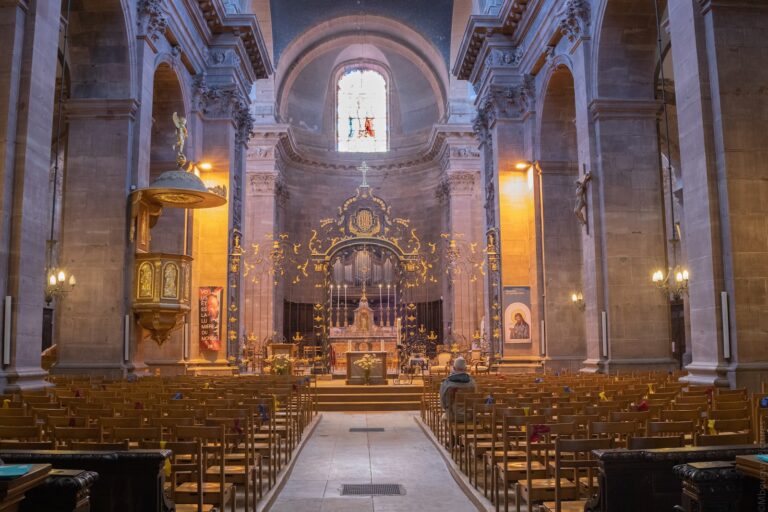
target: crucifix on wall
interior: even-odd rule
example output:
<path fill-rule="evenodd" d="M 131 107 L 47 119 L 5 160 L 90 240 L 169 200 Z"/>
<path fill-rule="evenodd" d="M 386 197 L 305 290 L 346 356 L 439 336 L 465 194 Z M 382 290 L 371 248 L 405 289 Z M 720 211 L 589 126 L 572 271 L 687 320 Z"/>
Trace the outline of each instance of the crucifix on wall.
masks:
<path fill-rule="evenodd" d="M 366 161 L 363 161 L 360 167 L 356 168 L 362 173 L 363 179 L 361 186 L 363 187 L 367 187 L 369 186 L 367 182 L 367 174 L 370 169 L 368 166 Z"/>
<path fill-rule="evenodd" d="M 575 182 L 576 188 L 575 192 L 576 198 L 574 210 L 574 213 L 581 224 L 586 227 L 588 235 L 589 233 L 588 218 L 588 208 L 586 192 L 587 192 L 587 186 L 592 178 L 592 174 L 586 170 L 586 166 L 584 163 L 584 173 L 581 179 Z"/>

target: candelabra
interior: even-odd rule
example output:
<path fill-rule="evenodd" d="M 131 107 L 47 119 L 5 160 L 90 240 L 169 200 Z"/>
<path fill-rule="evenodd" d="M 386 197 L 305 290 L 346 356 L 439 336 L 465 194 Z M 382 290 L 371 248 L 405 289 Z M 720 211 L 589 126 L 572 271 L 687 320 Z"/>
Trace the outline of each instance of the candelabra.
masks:
<path fill-rule="evenodd" d="M 652 281 L 665 295 L 669 295 L 673 300 L 678 301 L 682 299 L 683 295 L 687 295 L 688 291 L 689 275 L 688 270 L 676 265 L 674 269 L 670 268 L 666 274 L 661 270 L 655 271 L 652 276 Z"/>

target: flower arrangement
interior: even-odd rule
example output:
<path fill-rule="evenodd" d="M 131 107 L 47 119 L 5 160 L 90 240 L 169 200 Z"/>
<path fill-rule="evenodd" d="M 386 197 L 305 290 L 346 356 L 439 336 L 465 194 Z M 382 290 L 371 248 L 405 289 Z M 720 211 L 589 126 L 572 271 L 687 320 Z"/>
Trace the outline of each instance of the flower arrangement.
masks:
<path fill-rule="evenodd" d="M 364 354 L 360 359 L 356 360 L 353 364 L 363 369 L 366 384 L 370 383 L 370 377 L 372 368 L 379 364 L 382 360 L 371 354 Z"/>
<path fill-rule="evenodd" d="M 293 358 L 286 354 L 277 354 L 266 358 L 265 363 L 270 367 L 272 374 L 283 375 L 287 374 L 290 370 L 293 362 Z"/>
<path fill-rule="evenodd" d="M 381 362 L 381 360 L 375 356 L 371 354 L 365 354 L 365 355 L 353 363 L 364 370 L 370 371 L 372 368 Z"/>

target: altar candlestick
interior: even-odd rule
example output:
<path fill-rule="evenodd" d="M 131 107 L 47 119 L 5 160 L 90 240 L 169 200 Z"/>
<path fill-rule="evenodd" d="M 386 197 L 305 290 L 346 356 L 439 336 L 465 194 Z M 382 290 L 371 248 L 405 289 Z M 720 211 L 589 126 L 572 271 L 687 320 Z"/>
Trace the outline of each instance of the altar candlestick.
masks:
<path fill-rule="evenodd" d="M 387 313 L 385 322 L 385 326 L 389 326 L 390 322 L 390 284 L 387 284 Z"/>
<path fill-rule="evenodd" d="M 347 284 L 344 284 L 344 319 L 343 324 L 346 328 L 348 322 L 347 311 Z"/>
<path fill-rule="evenodd" d="M 333 327 L 333 291 L 334 285 L 330 283 L 330 299 L 329 316 L 330 326 Z"/>
<path fill-rule="evenodd" d="M 380 327 L 383 326 L 383 313 L 382 292 L 382 285 L 380 282 L 379 287 L 379 296 L 380 316 Z"/>

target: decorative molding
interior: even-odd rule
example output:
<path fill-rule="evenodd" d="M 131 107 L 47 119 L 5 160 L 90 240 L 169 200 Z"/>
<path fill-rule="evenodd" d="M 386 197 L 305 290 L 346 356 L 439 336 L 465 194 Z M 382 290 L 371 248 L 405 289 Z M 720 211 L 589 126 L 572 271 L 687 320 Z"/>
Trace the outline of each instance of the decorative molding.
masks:
<path fill-rule="evenodd" d="M 518 47 L 511 49 L 505 49 L 495 48 L 491 49 L 484 64 L 487 66 L 496 67 L 518 67 L 521 61 L 523 53 L 522 48 Z"/>
<path fill-rule="evenodd" d="M 137 5 L 137 16 L 138 34 L 156 41 L 164 34 L 169 22 L 167 14 L 164 5 L 164 0 L 138 0 Z"/>
<path fill-rule="evenodd" d="M 273 71 L 268 52 L 255 15 L 251 14 L 228 12 L 225 3 L 220 0 L 197 0 L 198 5 L 209 28 L 213 34 L 230 33 L 240 40 L 246 52 L 256 78 L 261 79 L 268 78 Z"/>
<path fill-rule="evenodd" d="M 247 160 L 252 160 L 273 159 L 275 156 L 275 150 L 274 146 L 256 146 L 250 145 L 247 152 Z"/>
<path fill-rule="evenodd" d="M 125 99 L 77 98 L 69 98 L 64 105 L 64 112 L 68 120 L 73 119 L 111 119 L 126 118 L 134 121 L 140 103 L 136 100 L 131 98 Z"/>
<path fill-rule="evenodd" d="M 571 42 L 573 42 L 588 35 L 591 21 L 590 17 L 591 15 L 590 6 L 587 0 L 567 0 L 559 26 L 561 34 Z"/>
<path fill-rule="evenodd" d="M 487 37 L 499 33 L 510 37 L 514 35 L 517 28 L 521 21 L 530 2 L 526 0 L 505 0 L 497 14 L 491 14 L 471 15 L 466 27 L 452 72 L 456 77 L 462 80 L 468 80 L 476 66 L 479 53 Z"/>
<path fill-rule="evenodd" d="M 242 62 L 234 50 L 228 49 L 220 49 L 210 49 L 208 52 L 207 64 L 211 67 L 222 67 L 226 66 L 233 67 L 239 67 Z"/>
<path fill-rule="evenodd" d="M 589 108 L 593 120 L 618 119 L 637 119 L 653 117 L 658 117 L 662 111 L 662 104 L 660 100 L 638 100 L 609 98 L 605 99 L 599 98 L 594 100 L 590 103 Z"/>
<path fill-rule="evenodd" d="M 469 195 L 473 193 L 475 189 L 475 185 L 479 180 L 479 172 L 467 171 L 454 171 L 446 174 L 441 183 L 447 187 L 447 192 L 452 195 Z"/>
<path fill-rule="evenodd" d="M 473 128 L 480 143 L 486 143 L 489 139 L 488 132 L 498 119 L 509 119 L 520 118 L 535 108 L 535 84 L 533 76 L 528 74 L 523 76 L 522 82 L 516 85 L 503 87 L 491 86 L 481 98 L 478 104 L 478 113 L 473 122 Z"/>
<path fill-rule="evenodd" d="M 248 173 L 249 190 L 251 194 L 266 195 L 274 195 L 276 188 L 276 184 L 278 180 L 278 173 L 263 173 L 259 172 L 257 173 Z"/>
<path fill-rule="evenodd" d="M 242 93 L 233 87 L 227 87 L 211 86 L 207 84 L 207 73 L 201 73 L 193 77 L 193 85 L 196 102 L 196 108 L 207 117 L 232 119 L 237 131 L 236 136 L 237 145 L 245 145 L 253 134 L 254 122 L 250 112 L 248 101 Z"/>

